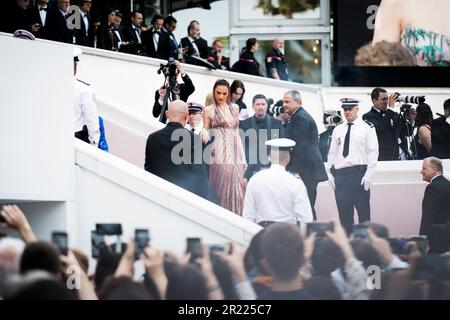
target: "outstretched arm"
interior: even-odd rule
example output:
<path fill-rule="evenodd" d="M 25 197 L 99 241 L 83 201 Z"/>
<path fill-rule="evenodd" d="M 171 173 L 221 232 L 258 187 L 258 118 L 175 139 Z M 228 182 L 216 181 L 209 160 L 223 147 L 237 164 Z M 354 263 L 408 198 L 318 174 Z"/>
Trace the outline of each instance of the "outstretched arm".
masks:
<path fill-rule="evenodd" d="M 384 40 L 390 42 L 400 42 L 401 35 L 402 29 L 402 20 L 401 12 L 403 12 L 401 4 L 402 0 L 382 0 L 377 13 L 375 24 L 374 35 L 372 44 L 375 44 Z"/>

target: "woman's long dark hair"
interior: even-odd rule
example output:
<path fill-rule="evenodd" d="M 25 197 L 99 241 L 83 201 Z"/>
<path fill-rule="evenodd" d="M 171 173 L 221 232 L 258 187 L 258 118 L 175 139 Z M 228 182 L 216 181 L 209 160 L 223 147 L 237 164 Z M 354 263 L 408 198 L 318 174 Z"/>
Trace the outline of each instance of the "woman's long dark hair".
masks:
<path fill-rule="evenodd" d="M 422 103 L 421 105 L 420 103 L 416 109 L 417 113 L 415 121 L 415 125 L 418 129 L 420 126 L 427 125 L 431 125 L 433 120 L 433 114 L 431 110 L 431 108 L 428 104 Z"/>

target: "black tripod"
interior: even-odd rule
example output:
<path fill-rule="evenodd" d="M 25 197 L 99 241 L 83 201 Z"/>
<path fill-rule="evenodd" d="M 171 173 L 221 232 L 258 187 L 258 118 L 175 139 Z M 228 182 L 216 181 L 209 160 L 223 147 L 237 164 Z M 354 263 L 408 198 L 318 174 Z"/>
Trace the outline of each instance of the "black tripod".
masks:
<path fill-rule="evenodd" d="M 180 98 L 180 90 L 179 90 L 177 82 L 173 83 L 169 83 L 167 86 L 167 78 L 165 82 L 164 81 L 164 85 L 166 88 L 166 94 L 163 100 L 163 102 L 159 119 L 160 122 L 165 123 L 164 119 L 165 115 L 165 111 L 167 110 L 169 97 L 170 97 L 171 101 L 179 100 Z"/>
<path fill-rule="evenodd" d="M 413 136 L 413 126 L 411 122 L 410 112 L 402 112 L 399 114 L 400 118 L 402 130 L 401 131 L 405 130 L 403 131 L 407 134 L 404 135 L 405 139 L 406 146 L 402 147 L 403 152 L 405 155 L 407 160 L 416 160 L 417 158 L 417 146 Z"/>

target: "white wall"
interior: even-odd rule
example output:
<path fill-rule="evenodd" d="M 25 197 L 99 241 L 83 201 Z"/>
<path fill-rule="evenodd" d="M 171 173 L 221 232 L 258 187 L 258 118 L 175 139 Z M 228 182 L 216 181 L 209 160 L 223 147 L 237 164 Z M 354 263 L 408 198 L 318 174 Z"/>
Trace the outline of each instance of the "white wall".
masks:
<path fill-rule="evenodd" d="M 0 199 L 22 200 L 63 201 L 74 198 L 73 145 L 73 67 L 72 48 L 65 46 L 24 40 L 0 35 L 0 148 L 1 152 L 0 169 Z"/>

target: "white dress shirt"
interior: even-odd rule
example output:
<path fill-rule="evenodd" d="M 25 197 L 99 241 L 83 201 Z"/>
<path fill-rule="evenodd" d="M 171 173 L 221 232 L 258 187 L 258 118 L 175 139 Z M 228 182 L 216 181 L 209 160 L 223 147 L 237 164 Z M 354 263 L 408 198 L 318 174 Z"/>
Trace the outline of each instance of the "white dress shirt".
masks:
<path fill-rule="evenodd" d="M 89 136 L 89 140 L 91 144 L 98 145 L 100 134 L 98 113 L 93 91 L 91 87 L 85 83 L 79 80 L 74 79 L 74 102 L 73 106 L 74 110 L 74 133 L 82 130 L 84 125 L 86 125 L 88 129 Z"/>
<path fill-rule="evenodd" d="M 335 169 L 340 169 L 360 165 L 367 165 L 367 170 L 365 177 L 371 181 L 374 173 L 379 153 L 379 147 L 375 127 L 371 125 L 358 117 L 353 123 L 350 133 L 349 152 L 348 156 L 344 158 L 343 153 L 345 138 L 348 128 L 347 123 L 343 123 L 337 126 L 333 131 L 331 143 L 326 166 L 329 170 L 333 165 Z"/>
<path fill-rule="evenodd" d="M 312 222 L 313 218 L 310 204 L 306 188 L 302 180 L 293 176 L 292 174 L 286 171 L 285 167 L 273 163 L 270 168 L 260 171 L 253 176 L 248 183 L 244 202 L 243 217 L 253 222 L 258 223 L 263 221 L 282 222 L 293 224 L 299 222 L 301 226 L 305 226 L 307 222 Z"/>
<path fill-rule="evenodd" d="M 88 37 L 89 33 L 88 34 L 89 30 L 89 23 L 87 15 L 87 12 L 84 12 L 80 10 L 80 12 L 84 22 L 86 30 L 86 37 Z"/>
<path fill-rule="evenodd" d="M 194 128 L 191 127 L 189 123 L 187 123 L 185 127 L 187 129 L 191 131 L 195 134 L 199 135 L 202 131 L 203 127 L 203 123 L 199 125 L 198 125 Z M 195 130 L 192 130 L 193 129 Z"/>
<path fill-rule="evenodd" d="M 45 7 L 40 5 L 38 5 L 38 8 L 41 21 L 41 25 L 44 26 L 45 26 L 47 11 L 43 10 L 39 10 L 42 8 L 46 8 L 48 9 L 48 8 L 46 5 Z"/>

